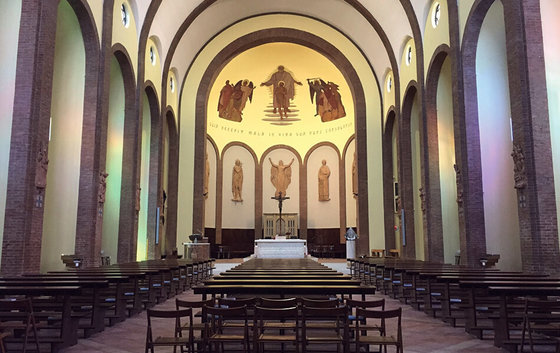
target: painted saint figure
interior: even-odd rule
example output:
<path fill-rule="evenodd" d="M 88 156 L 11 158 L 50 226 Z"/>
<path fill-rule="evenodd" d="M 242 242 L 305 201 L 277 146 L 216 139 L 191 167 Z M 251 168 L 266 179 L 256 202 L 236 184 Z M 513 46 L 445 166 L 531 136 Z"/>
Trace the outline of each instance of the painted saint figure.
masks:
<path fill-rule="evenodd" d="M 284 165 L 282 160 L 279 160 L 278 165 L 274 164 L 270 157 L 269 160 L 272 166 L 271 169 L 271 183 L 276 187 L 275 197 L 285 197 L 287 188 L 291 182 L 291 166 L 294 161 L 293 157 L 290 164 Z"/>
<path fill-rule="evenodd" d="M 278 71 L 273 74 L 270 79 L 265 82 L 261 83 L 261 86 L 273 86 L 273 113 L 277 113 L 278 108 L 280 108 L 282 103 L 277 100 L 277 91 L 280 86 L 278 85 L 281 81 L 284 83 L 283 86 L 286 91 L 285 98 L 287 103 L 285 107 L 289 107 L 289 101 L 293 99 L 295 95 L 295 84 L 302 85 L 302 82 L 296 81 L 290 73 L 285 71 L 285 69 L 283 65 L 278 66 Z M 288 108 L 286 108 L 286 112 L 290 112 Z"/>
<path fill-rule="evenodd" d="M 239 202 L 243 202 L 242 197 L 243 175 L 243 171 L 242 164 L 239 159 L 236 159 L 235 164 L 233 168 L 232 175 L 232 191 L 233 197 L 232 201 Z"/>
<path fill-rule="evenodd" d="M 321 115 L 321 121 L 324 122 L 332 121 L 346 116 L 346 112 L 342 103 L 341 96 L 338 89 L 339 86 L 333 82 L 326 82 L 318 78 L 313 79 L 307 79 L 310 91 L 311 103 L 315 97 L 316 111 L 316 115 Z"/>
<path fill-rule="evenodd" d="M 331 172 L 329 168 L 326 164 L 326 160 L 322 160 L 322 165 L 319 170 L 318 175 L 318 189 L 319 201 L 330 201 L 329 194 L 329 179 Z"/>
<path fill-rule="evenodd" d="M 221 89 L 218 103 L 218 107 L 217 109 L 219 113 L 219 117 L 227 119 L 227 109 L 230 102 L 230 99 L 233 93 L 234 88 L 230 83 L 228 79 L 225 83 L 224 87 Z"/>
<path fill-rule="evenodd" d="M 239 80 L 234 86 L 229 83 L 228 79 L 225 85 L 220 92 L 220 96 L 218 106 L 219 117 L 232 121 L 241 122 L 242 118 L 243 110 L 246 104 L 247 100 L 252 101 L 252 96 L 254 88 L 253 83 L 246 79 L 244 80 Z"/>
<path fill-rule="evenodd" d="M 275 91 L 275 99 L 278 104 L 278 112 L 280 116 L 281 120 L 282 119 L 287 117 L 287 112 L 289 112 L 289 102 L 287 96 L 287 91 L 282 80 L 278 84 L 278 86 Z"/>

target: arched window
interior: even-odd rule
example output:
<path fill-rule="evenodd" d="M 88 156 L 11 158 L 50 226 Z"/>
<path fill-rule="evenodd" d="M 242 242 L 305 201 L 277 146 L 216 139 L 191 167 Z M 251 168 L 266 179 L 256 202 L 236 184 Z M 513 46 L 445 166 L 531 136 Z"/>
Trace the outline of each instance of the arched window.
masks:
<path fill-rule="evenodd" d="M 387 80 L 387 88 L 386 86 L 387 92 L 391 92 L 392 86 L 392 76 L 389 76 Z"/>
<path fill-rule="evenodd" d="M 156 63 L 156 57 L 154 49 L 153 45 L 152 47 L 151 45 L 149 51 L 150 61 L 152 65 L 155 65 Z"/>
<path fill-rule="evenodd" d="M 407 66 L 411 64 L 412 58 L 412 47 L 410 44 L 407 48 L 406 55 L 406 64 Z"/>
<path fill-rule="evenodd" d="M 170 89 L 173 94 L 175 89 L 175 84 L 172 76 L 171 75 L 169 82 Z"/>
<path fill-rule="evenodd" d="M 436 3 L 433 10 L 432 15 L 432 25 L 435 29 L 438 25 L 440 20 L 441 14 L 441 5 L 438 3 Z"/>
<path fill-rule="evenodd" d="M 126 3 L 122 3 L 121 6 L 121 19 L 123 24 L 125 28 L 128 28 L 130 20 L 129 15 L 129 13 L 126 5 L 124 4 Z"/>

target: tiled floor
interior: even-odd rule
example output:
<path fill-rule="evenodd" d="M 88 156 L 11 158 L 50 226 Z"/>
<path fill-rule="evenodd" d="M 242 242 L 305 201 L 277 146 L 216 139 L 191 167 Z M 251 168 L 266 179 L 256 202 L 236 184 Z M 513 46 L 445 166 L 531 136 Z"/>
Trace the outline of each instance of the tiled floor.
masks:
<path fill-rule="evenodd" d="M 479 340 L 465 333 L 463 328 L 453 328 L 439 320 L 431 318 L 407 305 L 403 305 L 399 302 L 384 296 L 380 296 L 386 298 L 388 310 L 399 306 L 403 307 L 403 329 L 404 351 L 408 353 L 446 353 L 457 352 L 488 353 L 501 352 L 501 350 L 493 346 L 491 340 Z M 134 353 L 143 352 L 145 345 L 147 321 L 145 312 L 142 313 L 112 327 L 107 328 L 102 332 L 87 339 L 80 339 L 78 344 L 62 351 L 64 353 Z M 331 261 L 325 264 L 341 272 L 347 272 L 346 263 L 341 261 Z M 235 265 L 233 261 L 227 262 L 223 260 L 216 264 L 217 269 L 216 274 Z M 174 299 L 170 299 L 156 307 L 163 309 L 174 309 Z M 180 299 L 197 300 L 191 290 L 180 295 Z M 172 352 L 172 349 L 159 348 L 155 352 Z"/>

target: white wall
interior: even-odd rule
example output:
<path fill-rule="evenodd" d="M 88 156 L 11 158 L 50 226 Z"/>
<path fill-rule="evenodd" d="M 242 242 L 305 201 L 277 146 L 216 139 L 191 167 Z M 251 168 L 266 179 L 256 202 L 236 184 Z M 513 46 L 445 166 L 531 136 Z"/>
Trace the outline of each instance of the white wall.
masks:
<path fill-rule="evenodd" d="M 21 11 L 21 1 L 0 1 L 0 20 L 3 25 L 0 34 L 0 45 L 3 49 L 0 58 L 0 245 L 3 239 L 4 223 L 6 199 L 10 146 L 12 123 L 13 106 L 15 90 L 16 69 Z"/>
<path fill-rule="evenodd" d="M 543 38 L 545 62 L 547 90 L 552 148 L 556 197 L 557 219 L 560 224 L 560 42 L 558 39 L 560 36 L 560 1 L 550 0 L 540 0 L 543 31 Z"/>
<path fill-rule="evenodd" d="M 457 199 L 456 174 L 454 169 L 455 159 L 455 149 L 453 115 L 452 78 L 451 61 L 449 56 L 442 66 L 437 89 L 437 108 L 438 142 L 441 199 L 444 254 L 444 261 L 447 263 L 454 263 L 456 250 L 460 250 L 459 225 Z"/>
<path fill-rule="evenodd" d="M 312 229 L 325 228 L 340 228 L 340 206 L 339 183 L 339 158 L 337 153 L 331 146 L 321 146 L 312 152 L 307 161 L 307 181 L 308 228 Z M 331 173 L 329 179 L 329 201 L 319 201 L 318 184 L 318 175 L 319 169 L 322 165 L 322 160 L 326 160 L 326 164 L 329 168 Z"/>
<path fill-rule="evenodd" d="M 254 229 L 255 223 L 255 161 L 252 155 L 246 148 L 239 146 L 232 146 L 224 151 L 223 158 L 222 211 L 222 229 Z M 236 202 L 232 201 L 233 196 L 232 191 L 232 182 L 233 168 L 237 159 L 240 160 L 243 169 L 242 202 Z"/>
<path fill-rule="evenodd" d="M 85 75 L 85 50 L 79 23 L 73 10 L 67 1 L 61 1 L 58 7 L 57 28 L 56 33 L 51 111 L 52 122 L 51 129 L 51 139 L 49 143 L 48 153 L 49 163 L 47 177 L 47 184 L 44 207 L 43 231 L 41 253 L 41 271 L 61 270 L 65 267 L 60 258 L 60 254 L 73 254 L 75 250 L 75 240 L 78 202 L 80 167 Z"/>
<path fill-rule="evenodd" d="M 478 107 L 482 168 L 487 248 L 487 253 L 496 253 L 502 255 L 497 267 L 507 270 L 521 270 L 521 262 L 517 203 L 514 185 L 513 171 L 510 103 L 506 53 L 505 32 L 503 13 L 503 7 L 500 1 L 496 1 L 491 7 L 483 23 L 478 44 L 476 63 L 476 70 L 478 97 Z"/>

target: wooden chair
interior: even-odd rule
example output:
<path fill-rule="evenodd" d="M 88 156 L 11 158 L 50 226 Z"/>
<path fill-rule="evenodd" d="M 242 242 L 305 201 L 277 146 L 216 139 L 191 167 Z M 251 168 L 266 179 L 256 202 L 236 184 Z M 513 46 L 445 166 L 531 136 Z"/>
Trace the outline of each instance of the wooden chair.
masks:
<path fill-rule="evenodd" d="M 539 345 L 555 346 L 556 353 L 560 353 L 560 301 L 544 301 L 527 299 L 525 304 L 521 342 L 520 347 L 522 353 L 526 342 L 526 335 L 528 338 L 531 353 L 535 353 L 534 346 Z"/>
<path fill-rule="evenodd" d="M 35 342 L 36 351 L 40 353 L 39 340 L 37 332 L 37 326 L 33 310 L 31 299 L 27 298 L 24 299 L 12 299 L 0 300 L 0 331 L 2 331 L 2 352 L 4 352 L 4 338 L 11 336 L 21 336 L 20 331 L 23 335 L 22 340 L 23 345 L 22 352 L 26 352 L 31 333 Z"/>
<path fill-rule="evenodd" d="M 295 346 L 295 351 L 299 353 L 299 312 L 297 306 L 282 308 L 271 308 L 256 306 L 254 318 L 254 346 L 256 352 L 267 352 L 264 348 L 266 343 L 277 343 L 281 345 L 283 352 L 284 344 L 291 343 Z"/>
<path fill-rule="evenodd" d="M 187 347 L 188 352 L 192 352 L 194 350 L 193 346 L 192 325 L 193 321 L 192 308 L 187 309 L 175 310 L 159 310 L 147 309 L 147 319 L 148 323 L 146 339 L 146 344 L 145 353 L 149 352 L 154 353 L 154 347 L 159 346 L 170 346 L 174 347 L 174 352 L 176 352 L 176 348 L 180 346 L 181 353 L 185 352 L 184 347 Z M 154 318 L 165 319 L 173 319 L 175 322 L 173 336 L 166 335 L 162 336 L 157 336 L 154 340 L 153 335 L 152 322 Z M 190 323 L 189 336 L 184 338 L 182 335 L 182 331 L 181 318 L 188 318 Z"/>
<path fill-rule="evenodd" d="M 318 299 L 302 298 L 301 297 L 300 302 L 302 306 L 318 308 L 329 308 L 338 307 L 340 303 L 337 298 L 329 299 Z"/>
<path fill-rule="evenodd" d="M 380 345 L 380 351 L 383 346 L 386 353 L 387 349 L 387 346 L 396 346 L 396 353 L 403 353 L 402 329 L 401 324 L 402 308 L 391 310 L 379 311 L 356 308 L 356 316 L 362 318 L 366 321 L 356 320 L 355 332 L 356 336 L 356 352 L 360 352 L 360 347 L 365 345 L 367 349 L 371 345 Z M 396 320 L 396 335 L 387 336 L 386 325 L 386 321 L 392 319 Z M 380 320 L 379 326 L 381 327 L 381 335 L 379 335 L 379 329 L 377 329 L 375 324 L 368 322 L 368 319 L 376 320 Z M 370 330 L 376 331 L 376 335 L 367 335 Z"/>
<path fill-rule="evenodd" d="M 217 347 L 216 351 L 221 352 L 227 352 L 230 350 L 224 350 L 224 343 L 241 343 L 243 347 L 243 352 L 250 352 L 249 341 L 248 322 L 246 306 L 229 308 L 219 307 L 211 307 L 205 306 L 203 309 L 203 317 L 207 318 L 205 325 L 205 339 L 206 343 L 203 347 L 208 347 L 209 352 L 213 352 L 213 345 Z M 238 323 L 240 320 L 243 324 L 241 327 L 237 325 L 231 325 L 231 321 Z"/>
<path fill-rule="evenodd" d="M 366 330 L 375 330 L 379 331 L 379 334 L 383 334 L 382 327 L 381 325 L 376 323 L 372 323 L 366 328 L 363 327 L 367 325 L 366 319 L 364 317 L 358 316 L 356 312 L 358 308 L 363 309 L 369 309 L 380 308 L 381 310 L 385 310 L 385 299 L 381 297 L 381 299 L 365 301 L 360 300 L 346 299 L 345 303 L 348 308 L 348 320 L 350 327 L 350 334 L 351 338 L 355 338 L 355 321 L 359 319 L 363 332 Z"/>
<path fill-rule="evenodd" d="M 338 307 L 329 307 L 323 308 L 302 306 L 302 352 L 305 353 L 309 344 L 337 344 L 337 352 L 340 352 L 340 346 L 344 353 L 349 352 L 349 347 L 348 314 L 348 310 L 346 306 Z"/>
<path fill-rule="evenodd" d="M 397 249 L 390 249 L 389 252 L 389 257 L 399 258 L 399 250 Z"/>
<path fill-rule="evenodd" d="M 202 308 L 205 306 L 214 306 L 215 302 L 214 298 L 202 301 L 189 301 L 181 300 L 176 298 L 176 309 L 179 310 L 183 308 L 189 308 L 193 310 L 193 322 L 185 322 L 181 327 L 182 330 L 192 332 L 192 337 L 193 345 L 200 345 L 204 343 L 204 336 L 203 332 L 205 327 L 205 319 L 202 314 Z"/>

